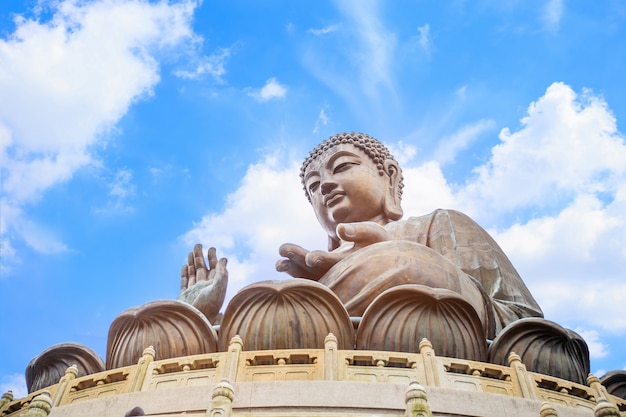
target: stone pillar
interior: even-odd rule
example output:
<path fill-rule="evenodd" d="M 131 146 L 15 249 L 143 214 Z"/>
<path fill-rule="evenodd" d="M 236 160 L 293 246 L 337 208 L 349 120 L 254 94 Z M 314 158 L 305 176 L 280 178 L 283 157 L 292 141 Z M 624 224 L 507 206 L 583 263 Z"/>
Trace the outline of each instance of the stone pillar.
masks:
<path fill-rule="evenodd" d="M 227 380 L 224 379 L 216 385 L 213 391 L 211 405 L 206 415 L 208 417 L 231 417 L 232 413 L 232 403 L 234 399 L 234 392 L 233 388 Z"/>
<path fill-rule="evenodd" d="M 605 386 L 601 384 L 600 379 L 593 375 L 594 374 L 589 374 L 587 380 L 588 385 L 595 391 L 596 401 L 604 400 L 606 401 L 610 401 L 608 393 Z"/>
<path fill-rule="evenodd" d="M 330 381 L 337 380 L 338 356 L 337 347 L 338 349 L 338 342 L 336 338 L 333 333 L 329 333 L 326 337 L 324 341 L 325 348 L 324 367 L 324 379 Z"/>
<path fill-rule="evenodd" d="M 612 404 L 606 400 L 601 399 L 594 408 L 594 417 L 620 417 L 620 413 L 618 409 Z"/>
<path fill-rule="evenodd" d="M 11 402 L 14 398 L 13 394 L 11 390 L 10 390 L 5 393 L 2 396 L 0 400 L 0 410 L 7 404 Z"/>
<path fill-rule="evenodd" d="M 243 347 L 243 340 L 239 335 L 235 335 L 230 341 L 228 348 L 228 354 L 227 361 L 225 365 L 225 374 L 222 375 L 222 378 L 229 381 L 236 381 L 237 377 L 241 354 Z"/>
<path fill-rule="evenodd" d="M 427 385 L 437 386 L 441 385 L 442 374 L 442 370 L 436 358 L 434 350 L 431 343 L 428 339 L 424 338 L 420 342 L 419 347 L 421 356 L 422 356 Z"/>
<path fill-rule="evenodd" d="M 423 387 L 414 381 L 409 384 L 405 394 L 406 411 L 405 416 L 408 417 L 432 417 L 432 414 L 424 387 Z"/>
<path fill-rule="evenodd" d="M 537 399 L 537 394 L 535 388 L 534 383 L 531 379 L 525 366 L 521 361 L 520 356 L 513 352 L 511 352 L 508 359 L 509 361 L 509 366 L 513 369 L 518 385 L 522 398 Z"/>
<path fill-rule="evenodd" d="M 51 411 L 52 405 L 52 401 L 50 395 L 48 391 L 43 391 L 42 393 L 34 397 L 34 398 L 29 405 L 27 411 L 21 416 L 26 417 L 47 417 Z"/>
<path fill-rule="evenodd" d="M 141 390 L 145 380 L 150 363 L 153 362 L 156 355 L 155 349 L 151 345 L 150 347 L 145 348 L 142 354 L 142 357 L 138 360 L 137 368 L 130 386 L 130 392 L 139 391 Z"/>
<path fill-rule="evenodd" d="M 559 417 L 557 412 L 553 405 L 548 402 L 543 402 L 541 407 L 540 410 L 540 417 Z"/>
<path fill-rule="evenodd" d="M 66 369 L 64 376 L 60 378 L 58 387 L 52 400 L 53 402 L 53 406 L 57 406 L 61 404 L 64 397 L 68 391 L 70 382 L 75 379 L 78 375 L 78 368 L 76 364 L 74 364 Z"/>

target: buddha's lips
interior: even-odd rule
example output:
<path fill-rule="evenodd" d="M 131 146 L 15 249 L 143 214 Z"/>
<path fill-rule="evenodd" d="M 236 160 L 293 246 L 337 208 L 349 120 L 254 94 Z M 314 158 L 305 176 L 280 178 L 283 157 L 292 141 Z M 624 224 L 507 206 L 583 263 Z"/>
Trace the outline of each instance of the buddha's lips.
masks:
<path fill-rule="evenodd" d="M 324 197 L 324 205 L 328 207 L 330 207 L 339 202 L 339 200 L 345 196 L 345 193 L 344 193 L 340 191 L 334 191 Z"/>

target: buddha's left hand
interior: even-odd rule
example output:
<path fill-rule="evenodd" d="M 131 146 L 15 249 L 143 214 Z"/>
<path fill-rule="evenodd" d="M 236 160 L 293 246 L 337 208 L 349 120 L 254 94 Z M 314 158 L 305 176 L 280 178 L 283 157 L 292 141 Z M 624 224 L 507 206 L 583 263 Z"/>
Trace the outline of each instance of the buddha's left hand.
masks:
<path fill-rule="evenodd" d="M 330 252 L 324 251 L 308 251 L 294 244 L 283 244 L 278 252 L 287 258 L 279 260 L 276 267 L 279 272 L 286 272 L 295 277 L 318 280 L 335 264 L 358 250 L 375 243 L 391 240 L 389 234 L 381 225 L 374 222 L 339 223 L 336 230 L 337 234 L 342 243 L 338 248 Z"/>

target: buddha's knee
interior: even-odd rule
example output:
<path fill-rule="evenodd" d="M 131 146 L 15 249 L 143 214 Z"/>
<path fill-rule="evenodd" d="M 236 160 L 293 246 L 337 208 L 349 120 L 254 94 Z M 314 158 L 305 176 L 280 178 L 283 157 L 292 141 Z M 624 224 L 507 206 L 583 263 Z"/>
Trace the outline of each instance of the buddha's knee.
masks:
<path fill-rule="evenodd" d="M 229 303 L 220 326 L 219 341 L 219 351 L 226 351 L 231 338 L 238 335 L 242 338 L 244 350 L 295 349 L 317 349 L 324 348 L 324 340 L 330 332 L 337 337 L 339 349 L 352 349 L 354 345 L 354 329 L 346 310 L 337 296 L 325 286 L 312 281 L 301 279 L 293 279 L 285 281 L 266 281 L 250 285 L 239 291 Z"/>
<path fill-rule="evenodd" d="M 154 359 L 158 360 L 197 354 L 212 353 L 217 351 L 217 334 L 209 322 L 201 312 L 192 306 L 183 302 L 174 300 L 159 300 L 126 310 L 117 317 L 110 326 L 107 343 L 106 364 L 108 370 L 130 365 L 135 365 L 142 356 L 145 348 L 153 345 L 156 355 Z"/>
<path fill-rule="evenodd" d="M 540 318 L 524 318 L 511 323 L 500 332 L 489 348 L 489 361 L 496 364 L 507 365 L 509 354 L 514 351 L 519 356 L 529 371 L 535 372 L 560 378 L 579 383 L 584 384 L 590 371 L 589 352 L 586 342 L 580 335 L 553 322 Z"/>
<path fill-rule="evenodd" d="M 418 353 L 420 341 L 425 337 L 430 341 L 437 355 L 480 361 L 487 360 L 487 347 L 483 325 L 474 308 L 462 296 L 452 291 L 411 284 L 394 287 L 379 295 L 365 311 L 357 332 L 357 349 L 411 352 Z"/>

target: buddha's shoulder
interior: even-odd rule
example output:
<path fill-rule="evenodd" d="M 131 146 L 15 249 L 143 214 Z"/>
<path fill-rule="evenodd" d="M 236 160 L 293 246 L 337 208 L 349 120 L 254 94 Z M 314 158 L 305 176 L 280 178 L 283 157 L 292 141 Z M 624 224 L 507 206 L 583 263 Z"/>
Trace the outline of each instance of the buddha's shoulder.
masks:
<path fill-rule="evenodd" d="M 437 209 L 430 213 L 418 216 L 412 216 L 398 222 L 404 222 L 410 224 L 415 224 L 437 222 L 441 221 L 450 222 L 474 222 L 469 216 L 459 211 L 451 209 Z"/>
<path fill-rule="evenodd" d="M 456 234 L 460 231 L 483 231 L 478 224 L 467 215 L 459 211 L 448 209 L 438 209 L 428 214 L 417 216 L 413 216 L 394 222 L 385 227 L 397 239 L 404 239 L 413 240 L 422 243 L 430 239 L 430 236 L 444 234 Z"/>

